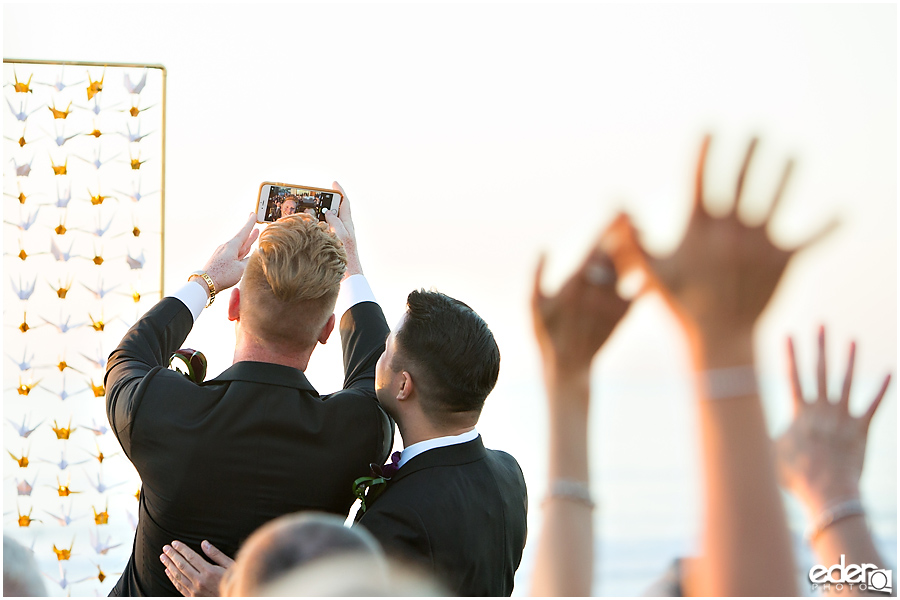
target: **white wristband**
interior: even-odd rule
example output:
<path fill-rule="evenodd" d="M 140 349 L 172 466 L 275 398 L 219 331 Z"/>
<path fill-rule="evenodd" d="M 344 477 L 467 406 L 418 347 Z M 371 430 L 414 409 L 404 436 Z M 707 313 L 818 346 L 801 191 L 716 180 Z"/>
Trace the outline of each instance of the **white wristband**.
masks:
<path fill-rule="evenodd" d="M 859 498 L 855 498 L 834 504 L 823 511 L 815 521 L 807 534 L 807 539 L 811 542 L 825 530 L 836 522 L 848 517 L 864 514 L 864 508 Z"/>
<path fill-rule="evenodd" d="M 553 499 L 560 499 L 573 501 L 585 505 L 592 510 L 596 506 L 592 499 L 589 486 L 587 482 L 569 479 L 559 479 L 552 482 L 542 505 Z"/>

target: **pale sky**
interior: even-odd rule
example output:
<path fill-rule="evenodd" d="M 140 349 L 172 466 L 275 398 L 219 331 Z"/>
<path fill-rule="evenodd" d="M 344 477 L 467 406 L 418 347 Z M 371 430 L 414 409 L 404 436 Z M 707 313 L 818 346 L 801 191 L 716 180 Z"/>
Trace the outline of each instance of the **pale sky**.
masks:
<path fill-rule="evenodd" d="M 896 360 L 897 18 L 895 5 L 409 5 L 118 4 L 114 5 L 3 5 L 3 57 L 162 64 L 167 68 L 166 129 L 166 291 L 173 291 L 236 231 L 253 206 L 262 180 L 328 188 L 335 178 L 343 184 L 353 207 L 363 266 L 391 324 L 397 322 L 410 289 L 433 286 L 472 305 L 490 324 L 502 352 L 501 376 L 478 427 L 488 445 L 517 455 L 529 482 L 535 520 L 544 483 L 545 408 L 528 308 L 534 266 L 540 251 L 550 252 L 549 288 L 574 268 L 597 231 L 621 207 L 631 211 L 655 251 L 676 245 L 688 215 L 693 167 L 703 133 L 715 134 L 707 170 L 708 197 L 717 202 L 727 198 L 750 136 L 761 138 L 744 193 L 751 209 L 764 209 L 788 156 L 798 163 L 771 231 L 778 243 L 795 245 L 837 215 L 843 223 L 837 232 L 793 261 L 759 330 L 757 353 L 768 416 L 776 433 L 789 419 L 784 337 L 793 334 L 809 382 L 818 324 L 829 326 L 831 364 L 842 364 L 851 338 L 859 344 L 854 408 L 861 411 Z M 681 339 L 657 301 L 638 304 L 599 359 L 592 425 L 594 487 L 602 502 L 601 530 L 610 537 L 686 535 L 671 516 L 695 523 L 694 497 L 679 482 L 695 486 L 692 414 Z M 896 537 L 896 389 L 893 383 L 872 428 L 864 490 L 879 505 L 876 533 Z M 185 344 L 207 353 L 212 376 L 230 365 L 233 336 L 224 297 L 203 315 Z M 320 392 L 333 391 L 342 380 L 337 339 L 315 352 L 307 374 Z M 674 493 L 679 513 L 661 512 L 650 499 Z"/>

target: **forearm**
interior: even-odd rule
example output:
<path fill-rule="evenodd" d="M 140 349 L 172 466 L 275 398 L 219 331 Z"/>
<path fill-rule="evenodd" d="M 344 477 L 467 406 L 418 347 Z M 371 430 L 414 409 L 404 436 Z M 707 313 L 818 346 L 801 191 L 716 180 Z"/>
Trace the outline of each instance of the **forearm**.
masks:
<path fill-rule="evenodd" d="M 548 369 L 546 376 L 549 403 L 550 447 L 548 470 L 548 485 L 551 491 L 543 505 L 544 520 L 539 540 L 531 595 L 540 596 L 589 596 L 591 592 L 593 565 L 593 512 L 587 503 L 565 497 L 554 496 L 552 491 L 554 483 L 565 480 L 589 483 L 588 452 L 588 427 L 589 371 L 585 370 L 579 373 L 561 373 Z"/>
<path fill-rule="evenodd" d="M 754 390 L 748 389 L 741 393 L 738 386 L 725 398 L 712 382 L 709 368 L 732 368 L 741 363 L 752 365 L 752 347 L 749 342 L 744 346 L 734 345 L 726 352 L 718 351 L 711 355 L 701 351 L 695 365 L 698 375 L 698 414 L 705 497 L 702 555 L 686 584 L 689 595 L 796 595 L 795 569 L 786 517 L 778 492 L 770 442 L 760 401 Z"/>

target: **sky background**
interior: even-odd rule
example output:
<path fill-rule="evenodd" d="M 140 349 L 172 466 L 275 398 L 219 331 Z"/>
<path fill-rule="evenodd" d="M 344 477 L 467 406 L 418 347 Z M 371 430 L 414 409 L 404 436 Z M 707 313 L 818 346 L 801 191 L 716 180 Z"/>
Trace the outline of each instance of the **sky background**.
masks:
<path fill-rule="evenodd" d="M 773 434 L 786 428 L 790 409 L 784 337 L 796 335 L 803 381 L 812 383 L 816 327 L 828 325 L 830 364 L 843 364 L 850 339 L 858 341 L 856 384 L 850 407 L 860 412 L 896 361 L 897 17 L 894 5 L 371 5 L 173 5 L 131 3 L 116 5 L 3 5 L 3 57 L 159 64 L 166 66 L 166 292 L 173 291 L 239 228 L 254 204 L 262 180 L 323 187 L 340 180 L 352 204 L 362 264 L 390 324 L 399 320 L 409 290 L 434 287 L 470 304 L 491 325 L 502 354 L 501 377 L 478 426 L 487 446 L 513 453 L 524 469 L 532 503 L 529 541 L 516 594 L 524 594 L 545 482 L 544 396 L 528 307 L 537 256 L 549 252 L 547 287 L 552 289 L 574 268 L 600 228 L 621 208 L 631 212 L 652 251 L 671 251 L 682 235 L 690 207 L 692 171 L 703 134 L 714 134 L 706 177 L 712 207 L 727 201 L 750 136 L 761 136 L 745 189 L 748 215 L 765 210 L 786 159 L 796 158 L 796 169 L 770 230 L 777 244 L 794 246 L 836 216 L 842 224 L 835 234 L 794 258 L 757 332 L 757 355 L 763 398 Z M 683 341 L 658 299 L 638 301 L 596 361 L 591 419 L 593 489 L 598 498 L 599 593 L 636 594 L 675 556 L 692 550 L 699 517 L 696 434 Z M 871 428 L 863 490 L 871 526 L 896 556 L 896 389 L 893 383 Z M 234 338 L 223 297 L 202 315 L 186 344 L 207 354 L 212 376 L 230 366 Z M 323 394 L 341 385 L 340 348 L 336 339 L 315 351 L 307 373 Z M 806 525 L 800 507 L 789 500 L 792 527 L 799 536 Z M 835 390 L 843 374 L 831 369 Z"/>

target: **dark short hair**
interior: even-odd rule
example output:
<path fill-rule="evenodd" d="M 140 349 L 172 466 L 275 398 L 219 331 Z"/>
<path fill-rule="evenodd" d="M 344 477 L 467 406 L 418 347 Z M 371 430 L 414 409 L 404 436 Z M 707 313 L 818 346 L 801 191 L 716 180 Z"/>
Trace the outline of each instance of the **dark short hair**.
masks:
<path fill-rule="evenodd" d="M 425 412 L 433 418 L 464 412 L 481 411 L 486 398 L 495 386 L 499 373 L 500 353 L 492 333 L 483 319 L 465 303 L 436 291 L 417 290 L 410 293 L 407 299 L 407 314 L 404 324 L 395 335 L 398 348 L 391 368 L 398 371 L 409 365 L 423 394 Z"/>

